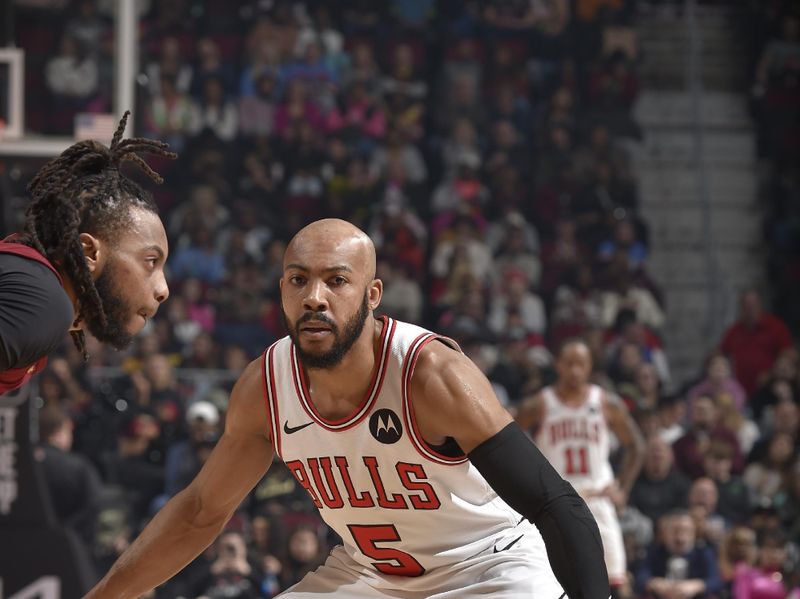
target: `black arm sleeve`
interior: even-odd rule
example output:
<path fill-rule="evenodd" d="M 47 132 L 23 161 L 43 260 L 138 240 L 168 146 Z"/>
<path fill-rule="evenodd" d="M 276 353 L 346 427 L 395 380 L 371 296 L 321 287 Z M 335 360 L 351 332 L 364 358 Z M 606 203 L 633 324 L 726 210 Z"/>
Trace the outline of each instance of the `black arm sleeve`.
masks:
<path fill-rule="evenodd" d="M 54 273 L 44 265 L 32 260 L 16 255 L 0 253 L 0 371 L 28 366 L 55 349 L 68 331 L 73 319 L 73 306 Z"/>
<path fill-rule="evenodd" d="M 568 482 L 561 477 L 538 449 L 513 421 L 495 435 L 481 444 L 468 454 L 470 460 L 500 497 L 513 508 L 536 525 L 543 537 L 551 567 L 569 599 L 609 599 L 610 591 L 601 538 L 597 525 L 585 502 Z"/>

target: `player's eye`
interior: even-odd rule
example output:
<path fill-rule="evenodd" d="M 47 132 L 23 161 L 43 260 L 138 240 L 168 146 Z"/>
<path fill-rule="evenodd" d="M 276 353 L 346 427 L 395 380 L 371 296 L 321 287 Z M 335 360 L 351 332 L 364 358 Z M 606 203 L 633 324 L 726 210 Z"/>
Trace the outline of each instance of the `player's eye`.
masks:
<path fill-rule="evenodd" d="M 331 282 L 333 286 L 340 286 L 346 283 L 347 281 L 344 277 L 340 276 L 336 276 L 331 279 Z"/>
<path fill-rule="evenodd" d="M 302 277 L 297 275 L 292 275 L 289 280 L 292 284 L 297 285 L 302 285 L 305 281 L 306 280 Z"/>

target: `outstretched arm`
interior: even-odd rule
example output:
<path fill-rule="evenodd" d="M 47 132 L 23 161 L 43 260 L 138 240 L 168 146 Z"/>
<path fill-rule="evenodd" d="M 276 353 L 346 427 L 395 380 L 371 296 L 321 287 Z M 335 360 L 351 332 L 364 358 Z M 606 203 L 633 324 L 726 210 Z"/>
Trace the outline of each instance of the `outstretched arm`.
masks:
<path fill-rule="evenodd" d="M 534 523 L 541 532 L 554 573 L 570 599 L 608 599 L 610 592 L 601 539 L 596 523 L 586 504 L 569 484 L 561 478 L 547 460 L 502 407 L 492 392 L 490 384 L 476 366 L 467 358 L 440 343 L 432 342 L 422 350 L 411 383 L 412 402 L 420 431 L 427 442 L 437 444 L 447 437 L 453 437 L 494 490 L 513 508 Z"/>
<path fill-rule="evenodd" d="M 242 500 L 264 474 L 272 461 L 273 450 L 267 435 L 268 425 L 263 396 L 260 359 L 249 365 L 233 389 L 230 400 L 225 431 L 203 468 L 193 482 L 165 505 L 128 549 L 124 552 L 101 582 L 87 595 L 86 599 L 119 599 L 136 598 L 166 581 L 192 560 L 214 540 Z"/>

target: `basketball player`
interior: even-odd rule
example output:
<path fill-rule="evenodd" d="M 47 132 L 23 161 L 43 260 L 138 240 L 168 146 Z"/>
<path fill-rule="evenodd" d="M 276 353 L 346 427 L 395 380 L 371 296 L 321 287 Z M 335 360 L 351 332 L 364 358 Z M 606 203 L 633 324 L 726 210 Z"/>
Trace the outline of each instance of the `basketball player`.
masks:
<path fill-rule="evenodd" d="M 532 432 L 537 445 L 548 460 L 586 501 L 598 524 L 604 544 L 605 560 L 611 585 L 623 596 L 629 594 L 626 563 L 623 540 L 615 506 L 623 507 L 641 468 L 644 457 L 644 439 L 621 401 L 598 386 L 588 382 L 593 367 L 590 350 L 583 341 L 571 340 L 562 346 L 556 361 L 557 379 L 555 385 L 545 388 L 521 406 L 516 418 L 521 427 Z M 613 432 L 625 450 L 618 479 L 615 479 L 609 460 L 610 444 L 609 431 Z"/>
<path fill-rule="evenodd" d="M 225 432 L 197 478 L 159 512 L 88 598 L 134 598 L 170 578 L 214 540 L 248 491 L 262 478 L 276 451 L 313 500 L 325 520 L 344 539 L 322 566 L 285 592 L 286 599 L 309 599 L 335 596 L 356 599 L 383 597 L 462 599 L 471 597 L 560 599 L 609 599 L 609 586 L 597 527 L 583 500 L 561 479 L 497 401 L 487 380 L 452 342 L 416 326 L 372 315 L 381 301 L 382 283 L 375 278 L 376 257 L 372 241 L 361 231 L 345 221 L 327 219 L 305 226 L 287 246 L 280 285 L 283 313 L 289 333 L 250 364 L 232 391 Z"/>
<path fill-rule="evenodd" d="M 84 328 L 99 340 L 118 348 L 126 347 L 169 294 L 163 270 L 167 252 L 167 238 L 152 197 L 119 171 L 120 164 L 127 160 L 137 163 L 152 180 L 161 183 L 161 178 L 136 153 L 143 152 L 174 158 L 163 142 L 141 139 L 121 140 L 129 112 L 125 112 L 109 148 L 93 140 L 78 142 L 41 168 L 28 187 L 32 197 L 23 232 L 0 241 L 0 395 L 18 389 L 34 374 L 44 368 L 48 355 L 70 331 L 75 345 L 85 354 Z"/>

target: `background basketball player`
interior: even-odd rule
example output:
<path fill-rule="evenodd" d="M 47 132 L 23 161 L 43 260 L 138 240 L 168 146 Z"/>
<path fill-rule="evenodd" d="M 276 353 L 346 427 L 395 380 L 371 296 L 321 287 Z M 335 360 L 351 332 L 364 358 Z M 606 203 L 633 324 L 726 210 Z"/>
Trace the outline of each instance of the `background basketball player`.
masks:
<path fill-rule="evenodd" d="M 591 353 L 587 345 L 580 340 L 566 341 L 557 356 L 556 367 L 558 378 L 554 385 L 546 387 L 522 405 L 516 418 L 523 429 L 531 431 L 538 447 L 560 474 L 571 483 L 586 501 L 600 528 L 611 585 L 623 596 L 630 592 L 627 583 L 625 549 L 616 510 L 624 505 L 641 468 L 644 456 L 644 441 L 636 425 L 619 399 L 598 386 L 589 383 L 592 367 Z M 616 479 L 609 460 L 611 431 L 617 437 L 625 453 Z"/>

